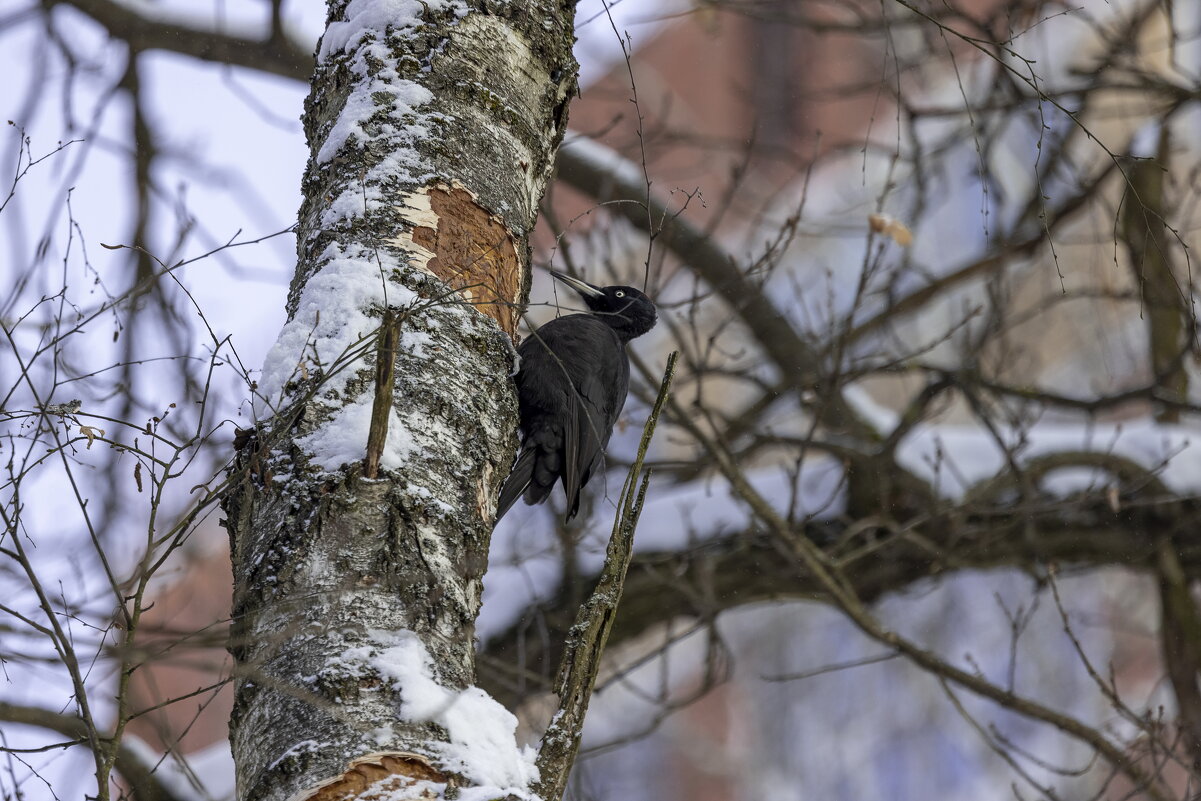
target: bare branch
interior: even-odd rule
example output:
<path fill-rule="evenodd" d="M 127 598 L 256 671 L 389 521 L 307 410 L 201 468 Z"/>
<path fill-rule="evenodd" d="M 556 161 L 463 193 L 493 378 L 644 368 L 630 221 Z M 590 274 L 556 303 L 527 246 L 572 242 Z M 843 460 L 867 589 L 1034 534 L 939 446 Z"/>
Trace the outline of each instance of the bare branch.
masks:
<path fill-rule="evenodd" d="M 115 768 L 128 781 L 137 801 L 192 801 L 177 795 L 156 775 L 154 766 L 147 765 L 136 751 L 125 744 L 118 745 Z M 49 729 L 72 739 L 77 744 L 86 745 L 89 734 L 89 726 L 83 719 L 36 707 L 0 702 L 0 719 L 12 723 L 29 725 Z"/>
<path fill-rule="evenodd" d="M 134 50 L 163 50 L 193 57 L 204 61 L 248 68 L 300 81 L 307 81 L 313 72 L 314 58 L 312 46 L 302 44 L 277 28 L 273 28 L 268 39 L 262 40 L 244 38 L 144 15 L 112 0 L 43 0 L 43 6 L 49 10 L 59 6 L 70 7 L 86 15 L 104 27 L 113 37 L 124 41 Z"/>

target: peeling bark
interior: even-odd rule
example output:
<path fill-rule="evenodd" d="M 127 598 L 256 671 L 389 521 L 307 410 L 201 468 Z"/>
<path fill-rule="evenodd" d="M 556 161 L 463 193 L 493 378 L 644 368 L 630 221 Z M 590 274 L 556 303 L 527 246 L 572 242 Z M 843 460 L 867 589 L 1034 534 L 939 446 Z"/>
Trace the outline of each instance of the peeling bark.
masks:
<path fill-rule="evenodd" d="M 473 635 L 497 492 L 513 456 L 516 413 L 509 344 L 529 285 L 528 237 L 565 123 L 566 103 L 575 86 L 572 3 L 412 2 L 412 19 L 383 18 L 406 4 L 333 1 L 304 120 L 311 149 L 298 230 L 298 262 L 287 305 L 289 320 L 262 372 L 255 474 L 225 500 L 236 576 L 231 646 L 240 674 L 231 728 L 239 797 L 248 801 L 353 797 L 366 791 L 409 787 L 411 797 L 488 782 L 444 761 L 449 732 L 429 720 L 406 718 L 400 686 L 386 671 L 398 635 L 411 631 L 429 653 L 438 686 L 463 690 L 475 681 Z M 391 408 L 365 415 L 377 397 L 377 376 L 391 379 Z M 382 319 L 397 320 L 397 342 L 377 348 L 375 339 Z M 394 370 L 376 370 L 377 353 L 394 353 Z M 372 480 L 363 474 L 370 432 Z"/>

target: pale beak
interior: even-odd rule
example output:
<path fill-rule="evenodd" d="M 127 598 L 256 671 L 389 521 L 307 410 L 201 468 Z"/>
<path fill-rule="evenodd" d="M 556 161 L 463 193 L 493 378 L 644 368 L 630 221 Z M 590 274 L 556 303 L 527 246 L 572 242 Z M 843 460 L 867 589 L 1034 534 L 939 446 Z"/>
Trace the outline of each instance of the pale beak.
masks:
<path fill-rule="evenodd" d="M 549 272 L 554 278 L 564 283 L 585 297 L 591 297 L 595 298 L 604 297 L 604 292 L 599 288 L 578 279 L 573 278 L 553 270 Z"/>

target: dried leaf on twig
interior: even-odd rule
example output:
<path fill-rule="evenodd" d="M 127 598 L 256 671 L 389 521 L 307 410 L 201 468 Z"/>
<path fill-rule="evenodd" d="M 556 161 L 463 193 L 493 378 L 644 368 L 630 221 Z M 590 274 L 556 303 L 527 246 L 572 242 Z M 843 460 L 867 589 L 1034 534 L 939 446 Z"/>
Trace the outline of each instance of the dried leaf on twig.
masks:
<path fill-rule="evenodd" d="M 87 438 L 87 449 L 90 449 L 94 441 L 98 437 L 103 437 L 105 434 L 105 430 L 90 426 L 80 424 L 80 432 Z"/>
<path fill-rule="evenodd" d="M 903 223 L 890 215 L 882 213 L 874 213 L 869 215 L 868 219 L 871 230 L 877 233 L 882 233 L 888 236 L 901 246 L 906 247 L 913 243 L 913 235 L 910 229 Z"/>

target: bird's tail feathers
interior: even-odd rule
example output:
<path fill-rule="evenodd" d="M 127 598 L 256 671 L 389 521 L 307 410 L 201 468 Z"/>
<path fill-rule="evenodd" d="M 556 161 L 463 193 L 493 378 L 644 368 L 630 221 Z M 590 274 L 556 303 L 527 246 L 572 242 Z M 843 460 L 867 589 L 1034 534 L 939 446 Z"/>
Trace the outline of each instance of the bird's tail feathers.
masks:
<path fill-rule="evenodd" d="M 502 487 L 497 508 L 496 521 L 499 521 L 520 497 L 532 480 L 535 462 L 535 455 L 533 449 L 522 451 L 509 476 Z"/>

